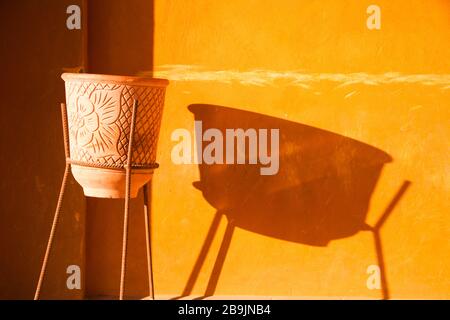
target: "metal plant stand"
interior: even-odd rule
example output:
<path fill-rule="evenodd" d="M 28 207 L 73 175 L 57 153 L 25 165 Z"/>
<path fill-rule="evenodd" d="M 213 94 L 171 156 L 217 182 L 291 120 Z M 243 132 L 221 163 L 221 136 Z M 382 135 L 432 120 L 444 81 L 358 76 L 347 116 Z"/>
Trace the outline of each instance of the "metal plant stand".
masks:
<path fill-rule="evenodd" d="M 98 167 L 103 168 L 106 166 L 85 163 L 81 163 L 70 159 L 69 137 L 66 107 L 62 102 L 61 108 L 63 128 L 65 157 L 66 159 L 64 174 L 53 221 L 41 269 L 37 286 L 35 293 L 34 300 L 39 299 L 42 286 L 46 273 L 47 265 L 52 246 L 55 233 L 58 223 L 67 182 L 69 171 L 71 164 L 93 167 Z M 128 227 L 129 205 L 130 197 L 131 175 L 132 170 L 142 168 L 142 166 L 133 166 L 132 160 L 134 136 L 135 130 L 138 105 L 138 101 L 134 99 L 131 121 L 131 126 L 129 138 L 127 163 L 123 166 L 126 173 L 125 198 L 124 213 L 122 246 L 121 269 L 119 298 L 122 301 L 124 297 L 127 255 Z M 154 287 L 153 282 L 152 259 L 151 244 L 150 223 L 148 199 L 148 182 L 143 186 L 144 198 L 144 207 L 147 263 L 149 292 L 150 297 L 154 300 Z M 146 166 L 146 168 L 158 168 L 157 164 Z"/>

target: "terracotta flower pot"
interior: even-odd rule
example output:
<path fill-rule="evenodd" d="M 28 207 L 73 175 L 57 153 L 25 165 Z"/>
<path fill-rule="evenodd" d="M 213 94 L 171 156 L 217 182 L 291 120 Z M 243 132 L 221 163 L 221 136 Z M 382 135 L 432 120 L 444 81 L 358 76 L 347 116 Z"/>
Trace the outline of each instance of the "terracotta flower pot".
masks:
<path fill-rule="evenodd" d="M 86 196 L 105 198 L 124 198 L 127 156 L 134 101 L 138 103 L 132 149 L 130 197 L 136 197 L 139 189 L 152 178 L 153 170 L 157 167 L 156 160 L 156 149 L 164 102 L 165 91 L 168 81 L 163 79 L 155 79 L 138 77 L 65 73 L 61 76 L 65 82 L 67 114 L 70 152 L 70 159 L 73 176 L 82 187 Z"/>

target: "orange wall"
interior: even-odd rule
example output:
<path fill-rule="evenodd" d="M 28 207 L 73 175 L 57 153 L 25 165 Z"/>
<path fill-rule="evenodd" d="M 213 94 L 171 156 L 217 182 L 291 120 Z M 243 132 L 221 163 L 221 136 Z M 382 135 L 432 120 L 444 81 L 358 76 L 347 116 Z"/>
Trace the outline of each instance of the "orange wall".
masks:
<path fill-rule="evenodd" d="M 293 296 L 298 297 L 337 297 L 379 298 L 384 295 L 381 289 L 369 290 L 366 285 L 368 266 L 380 264 L 377 254 L 382 250 L 388 295 L 392 298 L 450 298 L 449 265 L 450 236 L 448 166 L 450 56 L 450 3 L 444 0 L 422 1 L 249 1 L 165 1 L 155 1 L 154 75 L 172 79 L 168 90 L 159 147 L 160 168 L 154 176 L 152 203 L 156 292 L 160 294 Z M 260 177 L 252 166 L 241 167 L 174 165 L 170 157 L 172 149 L 171 133 L 178 128 L 193 129 L 194 114 L 210 127 L 280 127 L 280 171 L 278 177 Z M 367 30 L 366 25 L 366 7 L 373 2 L 381 7 L 381 30 Z M 352 218 L 374 227 L 385 212 L 387 218 L 378 230 L 382 244 L 376 248 L 373 231 L 353 227 Z"/>

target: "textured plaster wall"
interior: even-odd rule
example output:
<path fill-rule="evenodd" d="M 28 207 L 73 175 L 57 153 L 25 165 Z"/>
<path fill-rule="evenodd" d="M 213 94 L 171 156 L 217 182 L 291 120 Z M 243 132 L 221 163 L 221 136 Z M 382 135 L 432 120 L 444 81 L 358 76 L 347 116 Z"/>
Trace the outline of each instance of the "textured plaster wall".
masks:
<path fill-rule="evenodd" d="M 410 298 L 449 298 L 449 183 L 448 137 L 449 133 L 450 3 L 444 0 L 424 1 L 172 1 L 155 1 L 154 75 L 172 79 L 168 89 L 158 154 L 161 165 L 154 177 L 152 202 L 156 291 L 163 295 L 247 295 L 307 297 Z M 176 165 L 171 162 L 171 133 L 178 128 L 186 128 L 192 132 L 194 117 L 210 127 L 280 127 L 280 172 L 278 177 L 259 177 L 251 167 Z M 381 264 L 376 253 L 382 250 L 386 292 L 366 287 L 368 266 Z M 381 6 L 381 30 L 368 30 L 366 9 L 372 2 Z M 348 226 L 360 218 L 368 224 L 354 232 Z M 375 226 L 378 221 L 377 238 L 368 226 Z"/>

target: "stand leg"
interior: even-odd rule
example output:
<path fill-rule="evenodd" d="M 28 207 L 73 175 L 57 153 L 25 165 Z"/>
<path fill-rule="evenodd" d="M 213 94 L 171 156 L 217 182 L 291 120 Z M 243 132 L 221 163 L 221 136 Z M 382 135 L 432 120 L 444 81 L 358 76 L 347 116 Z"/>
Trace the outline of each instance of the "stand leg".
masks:
<path fill-rule="evenodd" d="M 53 241 L 54 236 L 59 219 L 64 194 L 67 184 L 67 180 L 69 172 L 70 166 L 69 162 L 67 160 L 69 157 L 69 152 L 68 131 L 65 104 L 61 104 L 62 121 L 63 125 L 64 148 L 66 159 L 66 164 L 57 204 L 48 242 L 39 277 L 37 287 L 35 293 L 34 300 L 38 300 L 39 298 L 42 285 L 46 272 L 49 255 L 52 247 Z"/>
<path fill-rule="evenodd" d="M 150 218 L 149 216 L 148 195 L 148 184 L 145 184 L 143 188 L 144 198 L 144 208 L 145 228 L 146 242 L 147 264 L 148 274 L 149 290 L 149 294 L 152 300 L 155 300 L 154 293 L 153 276 L 151 244 Z"/>
<path fill-rule="evenodd" d="M 138 103 L 136 99 L 134 102 L 131 122 L 130 133 L 128 148 L 127 165 L 125 166 L 126 172 L 125 206 L 124 211 L 123 235 L 122 248 L 121 272 L 120 285 L 119 299 L 123 301 L 125 280 L 126 266 L 127 246 L 128 230 L 128 223 L 129 205 L 130 197 L 131 177 L 132 155 L 132 148 L 134 132 L 135 129 L 136 115 Z"/>
<path fill-rule="evenodd" d="M 41 288 L 46 271 L 49 255 L 52 247 L 54 235 L 55 233 L 56 227 L 58 223 L 60 213 L 64 194 L 67 183 L 67 179 L 69 171 L 69 164 L 66 164 L 65 170 L 60 191 L 57 205 L 52 225 L 49 238 L 47 245 L 45 254 L 37 286 L 35 293 L 34 300 L 38 300 L 40 295 Z"/>

